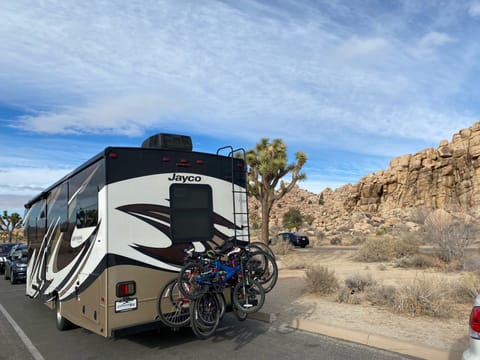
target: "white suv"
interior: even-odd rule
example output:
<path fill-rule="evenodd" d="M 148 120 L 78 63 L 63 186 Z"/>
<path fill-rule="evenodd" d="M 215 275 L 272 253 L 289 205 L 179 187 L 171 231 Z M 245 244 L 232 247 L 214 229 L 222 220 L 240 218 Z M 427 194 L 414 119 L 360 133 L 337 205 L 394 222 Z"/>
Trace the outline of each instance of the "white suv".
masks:
<path fill-rule="evenodd" d="M 480 359 L 480 294 L 476 299 L 470 315 L 469 325 L 470 339 L 470 347 L 463 353 L 462 360 L 476 360 Z"/>

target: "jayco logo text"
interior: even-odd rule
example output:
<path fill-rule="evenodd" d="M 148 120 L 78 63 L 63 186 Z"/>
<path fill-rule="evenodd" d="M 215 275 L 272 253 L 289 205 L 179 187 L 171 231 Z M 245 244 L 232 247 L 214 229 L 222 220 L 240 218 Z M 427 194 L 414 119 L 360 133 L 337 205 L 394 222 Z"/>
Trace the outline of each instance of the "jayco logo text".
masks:
<path fill-rule="evenodd" d="M 174 172 L 172 176 L 168 178 L 169 181 L 173 181 L 185 183 L 188 182 L 200 182 L 201 180 L 201 176 L 187 175 L 178 175 L 175 173 Z"/>

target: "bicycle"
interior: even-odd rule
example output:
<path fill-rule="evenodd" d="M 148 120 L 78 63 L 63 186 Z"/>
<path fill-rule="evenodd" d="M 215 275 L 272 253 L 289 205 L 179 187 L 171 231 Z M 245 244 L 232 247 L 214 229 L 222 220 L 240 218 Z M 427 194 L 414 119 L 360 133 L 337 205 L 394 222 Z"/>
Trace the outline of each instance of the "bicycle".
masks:
<path fill-rule="evenodd" d="M 162 291 L 159 298 L 158 309 L 160 318 L 164 324 L 173 328 L 181 327 L 187 325 L 190 321 L 190 300 L 184 297 L 179 290 L 178 283 L 178 279 L 174 279 L 167 284 Z"/>
<path fill-rule="evenodd" d="M 262 307 L 265 300 L 265 292 L 260 283 L 248 274 L 252 267 L 248 265 L 249 255 L 248 251 L 239 247 L 235 247 L 225 255 L 230 258 L 235 253 L 237 261 L 230 260 L 231 267 L 221 260 L 221 255 L 217 254 L 215 259 L 210 259 L 206 262 L 204 258 L 189 262 L 182 267 L 179 274 L 179 289 L 182 294 L 190 300 L 196 300 L 205 294 L 211 291 L 219 293 L 223 291 L 227 285 L 232 286 L 233 290 L 232 296 L 234 305 L 243 312 L 250 313 L 257 311 Z"/>

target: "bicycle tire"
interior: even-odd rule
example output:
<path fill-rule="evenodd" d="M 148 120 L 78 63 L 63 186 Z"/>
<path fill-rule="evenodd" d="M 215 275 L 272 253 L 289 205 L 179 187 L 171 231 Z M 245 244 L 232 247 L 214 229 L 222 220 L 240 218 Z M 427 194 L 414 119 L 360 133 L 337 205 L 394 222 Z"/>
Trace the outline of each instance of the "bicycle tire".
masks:
<path fill-rule="evenodd" d="M 189 262 L 183 266 L 179 273 L 178 280 L 179 285 L 179 289 L 183 296 L 190 300 L 194 300 L 199 298 L 204 294 L 208 292 L 209 286 L 205 284 L 201 284 L 196 281 L 196 277 L 205 272 L 206 268 L 204 265 L 198 262 Z"/>
<path fill-rule="evenodd" d="M 215 332 L 218 327 L 220 320 L 221 306 L 220 301 L 220 297 L 212 293 L 205 293 L 197 299 L 192 301 L 190 308 L 190 322 L 192 330 L 197 337 L 201 339 L 207 339 Z"/>
<path fill-rule="evenodd" d="M 278 267 L 275 258 L 263 251 L 255 251 L 250 254 L 246 264 L 246 268 L 250 276 L 259 282 L 262 286 L 265 292 L 266 293 L 270 292 L 276 284 L 278 279 Z"/>
<path fill-rule="evenodd" d="M 248 314 L 256 312 L 262 307 L 265 301 L 265 293 L 262 286 L 257 280 L 253 279 L 244 279 L 236 283 L 233 292 L 233 302 L 236 307 L 240 310 Z"/>
<path fill-rule="evenodd" d="M 160 297 L 159 296 L 158 309 L 160 318 L 164 324 L 172 328 L 176 328 L 188 325 L 190 321 L 190 301 L 181 294 L 178 284 L 178 280 L 174 279 L 167 284 L 162 291 Z"/>
<path fill-rule="evenodd" d="M 248 317 L 249 314 L 240 309 L 238 309 L 238 307 L 234 305 L 232 305 L 232 310 L 234 314 L 238 321 L 245 321 Z"/>
<path fill-rule="evenodd" d="M 248 248 L 254 250 L 252 251 L 259 250 L 260 250 L 265 252 L 269 254 L 274 258 L 275 258 L 275 255 L 273 251 L 270 247 L 270 246 L 262 242 L 254 241 L 256 242 L 251 242 L 248 246 Z"/>

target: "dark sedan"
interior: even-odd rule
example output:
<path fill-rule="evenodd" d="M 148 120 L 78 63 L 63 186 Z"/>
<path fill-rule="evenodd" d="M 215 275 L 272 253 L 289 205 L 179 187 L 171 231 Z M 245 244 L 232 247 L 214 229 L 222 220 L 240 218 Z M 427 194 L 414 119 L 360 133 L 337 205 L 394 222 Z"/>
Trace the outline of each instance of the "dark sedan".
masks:
<path fill-rule="evenodd" d="M 16 245 L 18 245 L 18 243 L 3 243 L 1 244 L 0 245 L 0 273 L 4 273 L 5 267 L 6 258 L 9 254 L 12 247 Z"/>
<path fill-rule="evenodd" d="M 306 235 L 295 232 L 284 232 L 286 233 L 281 233 L 277 235 L 277 239 L 280 240 L 288 241 L 294 246 L 298 246 L 304 248 L 309 245 L 309 240 L 307 236 Z"/>
<path fill-rule="evenodd" d="M 5 280 L 10 279 L 11 284 L 14 284 L 19 281 L 25 281 L 26 279 L 27 266 L 28 246 L 25 244 L 18 244 L 11 248 L 9 255 L 6 258 L 4 273 Z"/>

